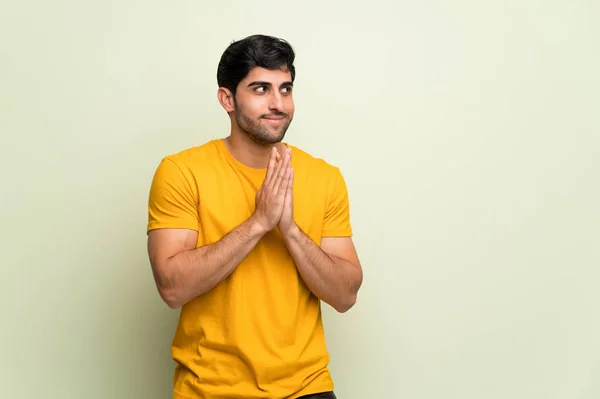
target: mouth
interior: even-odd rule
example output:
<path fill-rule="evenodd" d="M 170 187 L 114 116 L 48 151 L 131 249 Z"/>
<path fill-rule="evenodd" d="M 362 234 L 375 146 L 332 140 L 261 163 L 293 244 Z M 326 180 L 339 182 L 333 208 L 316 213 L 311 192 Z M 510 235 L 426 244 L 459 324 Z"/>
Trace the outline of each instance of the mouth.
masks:
<path fill-rule="evenodd" d="M 265 117 L 263 119 L 268 122 L 266 123 L 275 124 L 280 124 L 284 122 L 286 118 L 282 117 Z"/>

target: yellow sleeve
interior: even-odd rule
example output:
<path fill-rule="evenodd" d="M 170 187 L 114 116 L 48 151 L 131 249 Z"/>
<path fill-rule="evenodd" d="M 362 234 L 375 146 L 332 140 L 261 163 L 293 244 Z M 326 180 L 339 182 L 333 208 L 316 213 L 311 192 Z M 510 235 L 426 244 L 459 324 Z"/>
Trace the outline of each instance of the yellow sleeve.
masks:
<path fill-rule="evenodd" d="M 331 192 L 328 201 L 323 228 L 322 237 L 345 237 L 352 236 L 352 229 L 350 221 L 349 196 L 344 178 L 337 167 Z"/>
<path fill-rule="evenodd" d="M 194 179 L 188 179 L 174 161 L 168 158 L 164 158 L 156 169 L 152 182 L 150 190 L 148 206 L 148 222 L 147 231 L 160 228 L 184 228 L 198 231 L 199 227 L 198 210 L 198 197 L 197 188 L 189 182 Z"/>

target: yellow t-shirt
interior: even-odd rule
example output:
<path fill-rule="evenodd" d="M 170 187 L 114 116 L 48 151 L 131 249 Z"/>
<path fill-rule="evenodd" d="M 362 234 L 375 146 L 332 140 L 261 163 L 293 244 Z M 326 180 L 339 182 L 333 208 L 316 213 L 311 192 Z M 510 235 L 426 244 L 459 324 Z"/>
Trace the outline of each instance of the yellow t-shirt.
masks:
<path fill-rule="evenodd" d="M 305 285 L 278 231 L 274 229 L 263 237 L 233 273 L 210 291 L 183 305 L 172 345 L 172 354 L 176 364 L 174 379 L 174 399 L 294 398 L 313 393 L 333 390 L 333 382 L 328 369 L 329 357 L 325 342 L 319 300 Z M 255 195 L 266 175 L 266 169 L 251 168 L 237 161 L 229 152 L 222 139 L 216 139 L 199 146 L 165 157 L 156 170 L 150 191 L 148 231 L 160 228 L 185 228 L 199 231 L 197 247 L 214 243 L 251 216 L 254 209 Z M 350 236 L 352 232 L 349 213 L 349 202 L 345 182 L 339 169 L 286 143 L 292 149 L 294 218 L 301 229 L 318 244 L 324 236 Z"/>

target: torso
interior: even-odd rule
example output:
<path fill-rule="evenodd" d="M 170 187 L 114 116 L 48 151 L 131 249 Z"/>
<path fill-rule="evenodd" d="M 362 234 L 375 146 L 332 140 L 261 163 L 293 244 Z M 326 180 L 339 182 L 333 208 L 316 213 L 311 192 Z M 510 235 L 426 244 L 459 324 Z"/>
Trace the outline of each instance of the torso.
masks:
<path fill-rule="evenodd" d="M 308 289 L 302 280 L 288 251 L 276 228 L 264 237 L 230 276 L 209 292 L 187 303 L 182 309 L 179 323 L 173 343 L 173 357 L 179 364 L 175 380 L 175 392 L 182 397 L 199 398 L 271 397 L 294 398 L 309 392 L 333 390 L 333 384 L 327 367 L 329 359 L 324 337 L 319 300 Z M 222 140 L 214 140 L 202 146 L 171 156 L 188 176 L 193 176 L 194 190 L 198 195 L 199 232 L 197 246 L 213 244 L 252 215 L 254 208 L 254 197 L 266 175 L 266 169 L 249 168 L 232 157 Z M 320 242 L 331 183 L 331 166 L 293 147 L 292 164 L 295 172 L 294 187 L 294 218 L 301 229 L 316 242 Z"/>

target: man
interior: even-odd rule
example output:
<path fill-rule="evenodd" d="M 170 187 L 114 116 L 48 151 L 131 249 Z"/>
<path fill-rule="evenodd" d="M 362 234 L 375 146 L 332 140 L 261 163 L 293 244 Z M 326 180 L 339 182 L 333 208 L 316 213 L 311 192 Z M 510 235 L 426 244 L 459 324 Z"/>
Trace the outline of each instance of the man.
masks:
<path fill-rule="evenodd" d="M 230 45 L 223 54 L 218 67 L 218 99 L 232 121 L 230 135 L 163 158 L 155 173 L 149 196 L 148 250 L 156 285 L 163 300 L 172 308 L 182 308 L 172 347 L 172 354 L 176 364 L 173 397 L 178 399 L 289 398 L 335 398 L 321 316 L 320 301 L 324 301 L 342 313 L 354 306 L 362 278 L 362 270 L 352 240 L 347 189 L 339 169 L 282 141 L 295 113 L 292 90 L 295 77 L 294 52 L 285 40 L 262 35 L 254 35 Z"/>

